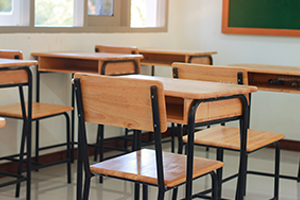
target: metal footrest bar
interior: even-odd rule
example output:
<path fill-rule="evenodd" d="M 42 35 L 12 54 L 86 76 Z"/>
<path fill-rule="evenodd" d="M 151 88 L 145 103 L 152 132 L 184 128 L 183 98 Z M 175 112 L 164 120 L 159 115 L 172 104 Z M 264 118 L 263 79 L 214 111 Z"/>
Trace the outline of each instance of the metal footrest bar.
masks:
<path fill-rule="evenodd" d="M 44 168 L 60 164 L 66 163 L 69 161 L 67 160 L 62 160 L 64 161 L 59 161 L 52 163 L 46 164 L 36 163 L 32 163 L 32 165 L 37 165 L 39 166 L 31 167 L 31 170 L 35 170 Z M 26 170 L 27 169 L 23 169 L 22 172 L 25 172 Z"/>
<path fill-rule="evenodd" d="M 68 144 L 66 143 L 60 143 L 62 144 L 58 144 L 44 147 L 39 148 L 39 151 L 44 150 L 50 149 L 53 148 L 62 147 L 60 146 L 65 146 Z"/>
<path fill-rule="evenodd" d="M 17 178 L 21 178 L 24 177 L 17 174 L 14 174 L 6 172 L 0 172 L 0 175 L 13 177 Z"/>
<path fill-rule="evenodd" d="M 11 181 L 1 184 L 0 183 L 0 187 L 4 187 L 10 185 L 19 183 L 28 180 L 24 177 L 22 178 L 20 178 L 16 180 Z"/>
<path fill-rule="evenodd" d="M 288 179 L 295 180 L 299 182 L 300 180 L 300 178 L 299 177 L 284 175 L 279 175 L 279 178 L 283 178 Z"/>

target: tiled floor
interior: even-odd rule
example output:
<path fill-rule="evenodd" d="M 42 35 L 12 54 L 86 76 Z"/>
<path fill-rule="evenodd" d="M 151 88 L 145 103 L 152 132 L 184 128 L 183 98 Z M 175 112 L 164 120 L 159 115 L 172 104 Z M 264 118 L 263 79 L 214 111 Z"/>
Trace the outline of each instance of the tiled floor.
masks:
<path fill-rule="evenodd" d="M 32 177 L 32 184 L 31 188 L 32 192 L 32 200 L 71 200 L 76 199 L 76 162 L 73 166 L 73 171 L 72 184 L 67 184 L 66 171 L 65 165 L 58 166 L 42 169 L 38 172 L 33 172 Z M 127 182 L 106 178 L 104 180 L 104 184 L 99 184 L 97 178 L 93 178 L 90 193 L 90 200 L 128 200 L 133 199 L 133 184 Z M 251 175 L 248 176 L 246 200 L 261 200 L 270 199 L 273 195 L 273 182 L 272 178 Z M 264 149 L 250 155 L 249 164 L 249 169 L 255 169 L 265 171 L 273 171 L 274 149 Z M 290 175 L 297 175 L 299 154 L 300 153 L 288 151 L 282 151 L 281 156 L 281 174 Z M 300 184 L 293 180 L 280 179 L 280 200 L 300 200 Z M 237 171 L 238 156 L 237 152 L 226 151 L 224 159 L 224 172 L 225 176 Z M 14 198 L 14 186 L 9 186 L 0 188 L 0 200 L 14 200 L 16 199 L 25 200 L 25 186 L 23 184 L 20 198 Z M 223 184 L 222 197 L 234 200 L 236 184 L 236 179 Z M 210 177 L 207 176 L 195 181 L 193 188 L 195 192 L 210 187 Z M 196 147 L 196 155 L 204 157 L 215 158 L 215 151 L 211 149 L 208 153 L 203 147 Z M 149 191 L 149 200 L 156 199 L 156 189 L 150 186 Z M 180 186 L 179 196 L 183 198 L 184 190 L 184 186 Z M 167 192 L 165 199 L 171 199 L 171 192 Z M 168 144 L 165 145 L 165 150 L 168 151 Z M 4 179 L 0 179 L 1 183 Z"/>

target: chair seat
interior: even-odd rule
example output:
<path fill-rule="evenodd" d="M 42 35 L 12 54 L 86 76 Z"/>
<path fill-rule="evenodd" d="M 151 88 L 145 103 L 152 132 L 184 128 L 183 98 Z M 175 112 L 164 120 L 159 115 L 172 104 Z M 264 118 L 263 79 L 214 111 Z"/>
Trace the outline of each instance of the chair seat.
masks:
<path fill-rule="evenodd" d="M 133 180 L 147 183 L 157 185 L 157 176 L 156 167 L 155 150 L 143 149 L 142 150 L 130 153 L 114 158 L 89 166 L 92 173 L 93 173 L 111 176 Z M 165 187 L 173 187 L 182 183 L 186 182 L 186 156 L 178 154 L 163 152 L 163 161 L 164 171 Z M 194 157 L 194 171 L 193 178 L 196 178 L 209 172 L 217 169 L 223 166 L 222 162 L 218 161 Z"/>
<path fill-rule="evenodd" d="M 64 112 L 73 110 L 73 107 L 69 106 L 65 106 L 52 104 L 43 103 L 33 102 L 32 105 L 32 118 L 33 120 L 36 119 L 53 115 L 62 113 Z M 0 106 L 0 116 L 9 117 L 13 117 L 22 119 L 21 104 L 19 103 L 15 103 L 17 104 L 13 104 L 2 106 Z M 27 102 L 26 104 L 26 110 L 27 108 Z"/>
<path fill-rule="evenodd" d="M 211 128 L 196 132 L 195 137 L 194 143 L 216 147 L 228 148 L 229 149 L 240 150 L 240 132 L 239 128 L 224 126 L 217 126 Z M 247 148 L 247 152 L 251 152 L 267 145 L 275 142 L 284 138 L 284 135 L 282 134 L 271 132 L 248 129 Z M 187 142 L 187 136 L 183 136 L 183 142 Z"/>

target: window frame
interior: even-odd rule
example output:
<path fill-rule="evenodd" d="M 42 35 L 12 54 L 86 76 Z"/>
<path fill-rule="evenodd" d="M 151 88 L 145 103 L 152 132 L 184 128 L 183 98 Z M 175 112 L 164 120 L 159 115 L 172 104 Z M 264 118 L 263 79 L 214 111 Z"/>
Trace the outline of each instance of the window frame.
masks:
<path fill-rule="evenodd" d="M 124 32 L 167 32 L 168 22 L 168 6 L 169 0 L 165 0 L 166 2 L 165 7 L 164 26 L 162 27 L 130 28 L 130 0 L 115 0 L 115 3 L 118 10 L 113 11 L 120 12 L 119 15 L 116 12 L 114 17 L 118 17 L 120 18 L 115 20 L 118 22 L 114 22 L 113 26 L 109 26 L 104 22 L 97 23 L 97 21 L 100 21 L 99 18 L 108 18 L 108 16 L 88 16 L 87 7 L 87 0 L 83 0 L 83 26 L 61 27 L 34 27 L 34 12 L 29 12 L 29 26 L 0 26 L 0 33 L 101 33 Z M 34 0 L 30 0 L 30 11 L 34 9 Z"/>

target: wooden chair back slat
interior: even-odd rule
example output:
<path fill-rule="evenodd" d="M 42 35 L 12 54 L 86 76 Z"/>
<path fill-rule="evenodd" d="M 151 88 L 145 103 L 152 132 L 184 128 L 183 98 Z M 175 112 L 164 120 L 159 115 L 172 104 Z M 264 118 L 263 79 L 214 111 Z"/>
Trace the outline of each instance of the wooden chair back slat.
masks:
<path fill-rule="evenodd" d="M 79 78 L 80 82 L 84 115 L 85 121 L 93 123 L 113 126 L 134 129 L 138 130 L 153 131 L 153 124 L 150 86 L 157 86 L 158 95 L 159 111 L 161 127 L 161 132 L 165 132 L 167 128 L 166 112 L 164 94 L 164 89 L 163 85 L 160 81 L 144 80 L 133 79 L 98 75 L 89 75 L 76 73 L 74 77 L 75 79 Z"/>
<path fill-rule="evenodd" d="M 138 48 L 134 46 L 120 46 L 104 45 L 96 45 L 95 47 L 95 51 L 98 52 L 114 53 L 131 54 L 139 54 Z"/>
<path fill-rule="evenodd" d="M 179 63 L 174 63 L 173 62 L 172 67 L 177 67 L 178 69 L 178 78 L 183 79 L 197 80 L 208 81 L 218 82 L 231 83 L 238 83 L 237 80 L 237 73 L 242 72 L 243 76 L 243 83 L 244 85 L 248 84 L 248 78 L 247 71 L 244 69 L 239 68 L 230 66 L 216 66 L 199 64 Z"/>
<path fill-rule="evenodd" d="M 28 81 L 28 75 L 26 71 L 27 70 L 21 69 L 23 70 L 15 70 L 1 71 L 0 76 L 0 85 L 15 84 L 23 83 L 27 83 Z M 11 59 L 23 59 L 23 56 L 22 51 L 14 50 L 12 50 L 0 49 L 0 58 Z"/>
<path fill-rule="evenodd" d="M 23 56 L 22 51 L 16 50 L 12 50 L 0 49 L 0 58 L 15 59 L 23 59 Z"/>

